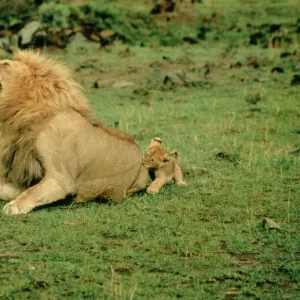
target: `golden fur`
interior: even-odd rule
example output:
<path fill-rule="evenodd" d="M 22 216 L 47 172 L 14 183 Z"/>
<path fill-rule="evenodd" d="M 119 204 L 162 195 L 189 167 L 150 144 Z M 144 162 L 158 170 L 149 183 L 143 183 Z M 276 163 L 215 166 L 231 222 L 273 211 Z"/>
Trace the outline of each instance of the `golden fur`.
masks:
<path fill-rule="evenodd" d="M 4 170 L 1 171 L 2 175 L 14 184 L 20 187 L 28 187 L 43 177 L 43 170 L 38 158 L 34 144 L 34 140 L 41 129 L 49 118 L 53 117 L 57 111 L 62 110 L 73 109 L 77 111 L 93 124 L 98 125 L 90 110 L 89 106 L 82 93 L 79 85 L 71 79 L 69 70 L 61 64 L 54 63 L 51 59 L 29 52 L 20 52 L 12 58 L 12 61 L 4 60 L 0 66 L 0 77 L 4 79 L 2 85 L 3 90 L 0 95 L 0 121 L 4 122 L 2 143 L 0 145 L 0 151 L 2 158 Z"/>
<path fill-rule="evenodd" d="M 187 186 L 185 182 L 183 182 L 182 177 L 182 172 L 178 161 L 179 157 L 178 153 L 174 150 L 173 155 L 168 153 L 166 149 L 161 145 L 161 138 L 153 138 L 143 158 L 143 164 L 149 171 L 150 176 L 153 181 L 147 189 L 147 192 L 153 194 L 158 193 L 159 189 L 166 183 L 171 180 L 175 180 L 177 186 Z"/>
<path fill-rule="evenodd" d="M 52 136 L 54 131 L 59 136 L 74 136 L 74 147 L 79 147 L 80 140 L 75 140 L 78 136 L 84 138 L 83 126 L 87 130 L 86 134 L 93 137 L 100 143 L 101 137 L 110 142 L 113 148 L 114 143 L 128 145 L 129 153 L 137 157 L 136 165 L 141 164 L 141 155 L 136 145 L 131 137 L 120 131 L 106 127 L 97 120 L 91 110 L 88 102 L 82 92 L 81 88 L 72 78 L 70 70 L 64 65 L 42 55 L 28 51 L 20 51 L 9 60 L 0 60 L 0 120 L 3 124 L 0 139 L 0 178 L 2 183 L 12 184 L 15 188 L 24 190 L 40 182 L 47 173 L 45 154 L 39 147 L 40 136 L 48 135 Z M 98 196 L 107 193 L 107 188 L 102 187 L 92 193 Z M 66 132 L 60 132 L 57 124 L 61 124 Z M 64 120 L 72 124 L 73 128 L 64 125 Z M 81 149 L 77 150 L 79 157 L 74 160 L 80 160 L 80 152 L 85 152 Z M 54 137 L 52 142 L 63 143 Z M 86 144 L 86 147 L 97 148 L 94 144 L 90 145 Z M 115 189 L 111 181 L 108 189 Z M 27 213 L 26 209 L 20 209 L 20 213 Z M 99 153 L 99 157 L 105 157 L 105 153 Z M 11 211 L 5 209 L 5 213 L 10 214 Z M 69 193 L 78 194 L 77 190 Z M 91 156 L 96 156 L 96 153 L 90 153 Z M 49 147 L 57 147 L 49 143 Z M 55 150 L 49 151 L 50 156 Z M 1 193 L 0 185 L 0 197 L 4 198 Z M 125 195 L 128 190 L 124 187 Z M 116 152 L 115 159 L 119 159 Z M 113 163 L 112 157 L 109 163 Z M 139 178 L 137 173 L 135 179 Z M 92 139 L 88 141 L 93 143 Z M 65 151 L 68 151 L 67 145 Z M 81 128 L 77 127 L 81 124 Z"/>

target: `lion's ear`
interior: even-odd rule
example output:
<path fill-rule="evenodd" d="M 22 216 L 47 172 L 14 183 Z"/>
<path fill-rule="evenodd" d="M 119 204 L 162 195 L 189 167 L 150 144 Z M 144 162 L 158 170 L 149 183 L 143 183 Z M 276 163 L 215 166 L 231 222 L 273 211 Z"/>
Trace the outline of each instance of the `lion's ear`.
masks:
<path fill-rule="evenodd" d="M 156 137 L 152 139 L 151 142 L 152 143 L 153 143 L 157 142 L 161 144 L 162 142 L 162 140 L 160 138 Z"/>

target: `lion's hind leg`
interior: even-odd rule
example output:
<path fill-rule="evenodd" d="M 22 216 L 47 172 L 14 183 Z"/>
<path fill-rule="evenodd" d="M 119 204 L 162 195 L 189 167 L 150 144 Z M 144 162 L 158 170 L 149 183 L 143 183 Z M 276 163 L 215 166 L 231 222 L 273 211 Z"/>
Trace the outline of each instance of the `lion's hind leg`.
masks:
<path fill-rule="evenodd" d="M 34 186 L 26 190 L 14 200 L 4 206 L 3 213 L 6 215 L 11 215 L 26 214 L 36 207 L 52 203 L 65 198 L 67 195 L 75 193 L 75 185 L 71 183 L 59 182 L 56 178 L 45 176 L 41 182 Z"/>
<path fill-rule="evenodd" d="M 174 170 L 174 175 L 173 175 L 175 182 L 177 186 L 185 187 L 188 185 L 183 181 L 183 177 L 181 169 L 178 163 L 175 163 Z"/>

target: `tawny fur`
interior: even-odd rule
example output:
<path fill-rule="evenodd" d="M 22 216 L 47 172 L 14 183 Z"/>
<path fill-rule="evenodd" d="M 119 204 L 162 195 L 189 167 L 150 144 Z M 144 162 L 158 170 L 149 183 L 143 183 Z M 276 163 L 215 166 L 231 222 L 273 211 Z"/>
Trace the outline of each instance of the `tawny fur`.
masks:
<path fill-rule="evenodd" d="M 3 176 L 17 186 L 26 188 L 41 179 L 43 175 L 43 169 L 40 163 L 34 142 L 37 135 L 48 121 L 48 119 L 54 116 L 58 111 L 72 109 L 78 112 L 92 124 L 98 126 L 100 125 L 91 112 L 87 101 L 81 91 L 81 87 L 72 79 L 69 69 L 63 65 L 56 63 L 51 59 L 29 52 L 20 52 L 12 58 L 12 61 L 4 61 L 0 66 L 0 77 L 6 78 L 4 82 L 4 88 L 0 95 L 0 121 L 4 122 L 3 129 L 3 137 L 0 146 L 0 151 L 2 158 L 3 165 L 2 176 Z"/>
<path fill-rule="evenodd" d="M 153 194 L 158 193 L 159 190 L 164 184 L 173 179 L 177 186 L 187 186 L 187 184 L 183 181 L 181 168 L 178 161 L 179 155 L 177 151 L 173 151 L 170 155 L 167 151 L 161 144 L 162 142 L 160 138 L 153 138 L 143 158 L 143 164 L 149 171 L 150 176 L 153 181 L 147 189 L 147 192 Z"/>
<path fill-rule="evenodd" d="M 137 148 L 132 138 L 125 133 L 111 128 L 107 128 L 98 121 L 92 112 L 89 104 L 80 87 L 72 78 L 70 70 L 64 65 L 42 55 L 28 51 L 20 51 L 9 60 L 0 60 L 0 81 L 1 85 L 0 96 L 0 120 L 3 124 L 0 139 L 0 176 L 1 182 L 12 184 L 17 190 L 24 190 L 36 184 L 42 180 L 47 172 L 44 162 L 45 158 L 43 153 L 38 149 L 39 139 L 43 132 L 51 134 L 51 130 L 59 132 L 57 125 L 64 117 L 70 124 L 74 122 L 74 131 L 79 135 L 84 134 L 76 125 L 83 121 L 82 126 L 87 126 L 88 134 L 97 136 L 97 141 L 101 139 L 99 135 L 112 141 L 109 137 L 113 136 L 116 142 L 128 144 L 133 148 Z M 95 194 L 107 193 L 112 187 L 105 188 L 101 187 Z M 66 134 L 70 131 L 72 136 L 72 128 L 67 128 Z M 72 194 L 77 194 L 78 190 L 73 190 Z M 106 155 L 99 152 L 100 156 Z M 6 186 L 1 188 L 6 191 Z M 0 185 L 0 197 L 2 196 Z"/>

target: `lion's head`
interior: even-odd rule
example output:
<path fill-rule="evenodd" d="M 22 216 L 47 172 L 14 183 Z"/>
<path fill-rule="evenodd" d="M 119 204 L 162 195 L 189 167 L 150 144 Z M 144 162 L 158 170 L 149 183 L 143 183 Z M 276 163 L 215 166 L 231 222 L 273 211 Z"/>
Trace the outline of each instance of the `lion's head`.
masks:
<path fill-rule="evenodd" d="M 158 169 L 163 167 L 167 164 L 171 162 L 174 158 L 162 147 L 160 138 L 153 138 L 151 142 L 145 154 L 144 153 L 142 164 L 148 169 Z"/>
<path fill-rule="evenodd" d="M 91 112 L 90 107 L 87 100 L 84 96 L 79 85 L 73 80 L 70 70 L 64 65 L 42 55 L 29 51 L 20 51 L 9 60 L 0 60 L 0 81 L 1 85 L 0 102 L 0 121 L 23 127 L 28 125 L 33 122 L 36 123 L 45 119 L 60 111 L 72 109 L 76 111 L 85 117 L 93 124 L 97 123 Z"/>

